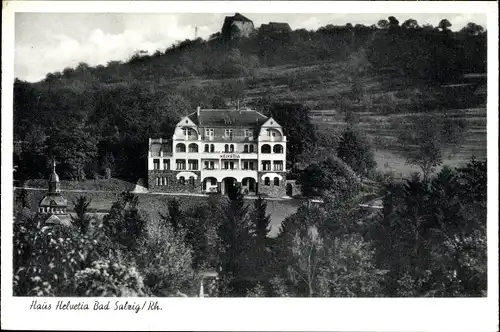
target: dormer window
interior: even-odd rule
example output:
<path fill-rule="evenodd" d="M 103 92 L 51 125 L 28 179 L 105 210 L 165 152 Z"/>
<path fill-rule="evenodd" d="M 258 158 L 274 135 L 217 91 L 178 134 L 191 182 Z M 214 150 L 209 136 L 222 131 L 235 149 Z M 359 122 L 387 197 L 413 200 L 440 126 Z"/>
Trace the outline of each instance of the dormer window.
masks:
<path fill-rule="evenodd" d="M 205 136 L 209 137 L 213 137 L 214 135 L 214 129 L 205 129 Z"/>

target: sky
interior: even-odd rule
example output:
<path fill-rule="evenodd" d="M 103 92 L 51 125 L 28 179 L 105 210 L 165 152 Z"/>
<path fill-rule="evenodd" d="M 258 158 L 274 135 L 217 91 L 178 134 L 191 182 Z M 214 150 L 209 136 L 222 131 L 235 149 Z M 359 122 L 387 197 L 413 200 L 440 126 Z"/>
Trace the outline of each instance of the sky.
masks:
<path fill-rule="evenodd" d="M 163 51 L 177 41 L 195 38 L 195 26 L 198 26 L 198 37 L 207 38 L 210 34 L 220 31 L 225 17 L 235 13 L 220 14 L 216 13 L 199 14 L 195 13 L 179 14 L 99 13 L 19 13 L 15 13 L 15 61 L 14 74 L 17 78 L 32 82 L 42 80 L 48 72 L 62 71 L 65 67 L 74 67 L 80 62 L 84 62 L 92 66 L 103 65 L 110 61 L 126 61 L 136 50 L 147 50 L 151 54 L 158 50 Z M 451 30 L 459 30 L 470 21 L 486 27 L 486 16 L 481 14 L 428 14 L 407 13 L 403 14 L 392 13 L 362 14 L 254 14 L 241 12 L 254 22 L 255 27 L 271 21 L 289 23 L 293 30 L 302 28 L 313 30 L 328 24 L 343 25 L 347 23 L 371 25 L 392 15 L 396 17 L 401 23 L 408 18 L 416 19 L 420 25 L 428 23 L 436 26 L 441 19 L 446 18 L 452 23 Z"/>

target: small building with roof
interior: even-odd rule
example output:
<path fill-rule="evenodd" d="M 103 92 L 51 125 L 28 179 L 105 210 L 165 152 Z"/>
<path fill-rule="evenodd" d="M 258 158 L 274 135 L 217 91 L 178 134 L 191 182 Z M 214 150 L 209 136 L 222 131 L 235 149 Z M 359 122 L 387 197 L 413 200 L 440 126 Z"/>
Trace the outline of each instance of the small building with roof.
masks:
<path fill-rule="evenodd" d="M 265 33 L 290 33 L 292 30 L 289 24 L 288 23 L 276 22 L 269 22 L 269 24 L 262 24 L 260 28 L 259 29 L 260 32 Z"/>
<path fill-rule="evenodd" d="M 39 204 L 38 212 L 43 213 L 50 214 L 50 217 L 46 220 L 45 224 L 62 224 L 67 226 L 71 225 L 70 217 L 67 211 L 68 204 L 67 199 L 62 196 L 60 186 L 60 182 L 59 177 L 56 172 L 56 164 L 54 160 L 53 165 L 52 172 L 49 177 L 48 184 L 48 191 Z"/>
<path fill-rule="evenodd" d="M 221 32 L 222 38 L 228 40 L 232 39 L 236 37 L 248 37 L 254 30 L 254 25 L 252 21 L 239 13 L 235 13 L 235 15 L 231 16 L 226 16 L 223 24 Z"/>
<path fill-rule="evenodd" d="M 150 191 L 163 192 L 216 193 L 227 194 L 231 187 L 238 187 L 247 194 L 264 194 L 275 197 L 282 197 L 286 195 L 286 148 L 287 140 L 282 128 L 272 117 L 268 117 L 255 110 L 249 109 L 202 109 L 198 107 L 197 111 L 187 115 L 178 122 L 172 138 L 150 138 L 149 143 L 148 170 L 148 186 Z"/>

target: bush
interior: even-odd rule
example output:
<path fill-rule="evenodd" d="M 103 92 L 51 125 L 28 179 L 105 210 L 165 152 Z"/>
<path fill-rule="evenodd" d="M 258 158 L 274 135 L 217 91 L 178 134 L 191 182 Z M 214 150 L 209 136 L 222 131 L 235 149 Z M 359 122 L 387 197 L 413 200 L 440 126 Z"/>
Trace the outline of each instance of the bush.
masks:
<path fill-rule="evenodd" d="M 76 296 L 83 296 L 100 297 L 104 296 L 121 297 L 132 297 L 145 295 L 144 288 L 143 278 L 134 265 L 129 262 L 124 262 L 120 259 L 102 259 L 92 262 L 91 266 L 83 270 L 78 271 L 75 275 L 74 279 Z"/>

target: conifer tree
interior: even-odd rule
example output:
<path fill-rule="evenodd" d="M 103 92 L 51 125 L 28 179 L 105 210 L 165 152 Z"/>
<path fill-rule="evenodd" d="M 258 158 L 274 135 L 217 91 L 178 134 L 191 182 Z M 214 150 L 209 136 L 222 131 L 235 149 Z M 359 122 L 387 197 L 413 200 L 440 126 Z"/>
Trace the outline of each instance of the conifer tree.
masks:
<path fill-rule="evenodd" d="M 73 201 L 75 213 L 76 213 L 76 217 L 72 216 L 73 222 L 83 236 L 87 233 L 90 224 L 91 218 L 88 214 L 90 205 L 92 201 L 85 196 L 81 196 L 75 201 Z"/>
<path fill-rule="evenodd" d="M 263 243 L 268 234 L 270 230 L 269 227 L 271 220 L 271 216 L 266 213 L 267 207 L 267 201 L 260 196 L 254 201 L 252 216 L 251 222 L 252 221 L 253 234 L 256 236 L 258 242 Z"/>
<path fill-rule="evenodd" d="M 179 201 L 176 199 L 172 199 L 168 201 L 167 206 L 167 214 L 160 214 L 162 220 L 165 224 L 169 224 L 173 229 L 176 233 L 179 228 L 184 226 L 184 224 L 183 220 L 184 216 L 182 210 L 181 210 Z"/>
<path fill-rule="evenodd" d="M 248 208 L 243 199 L 244 196 L 237 187 L 229 188 L 228 197 L 225 203 L 226 204 L 218 229 L 218 234 L 220 243 L 221 257 L 220 261 L 221 267 L 222 291 L 233 295 L 241 295 L 246 293 L 246 290 L 241 288 L 242 280 L 248 276 L 248 247 L 250 244 L 250 230 L 248 218 Z"/>

